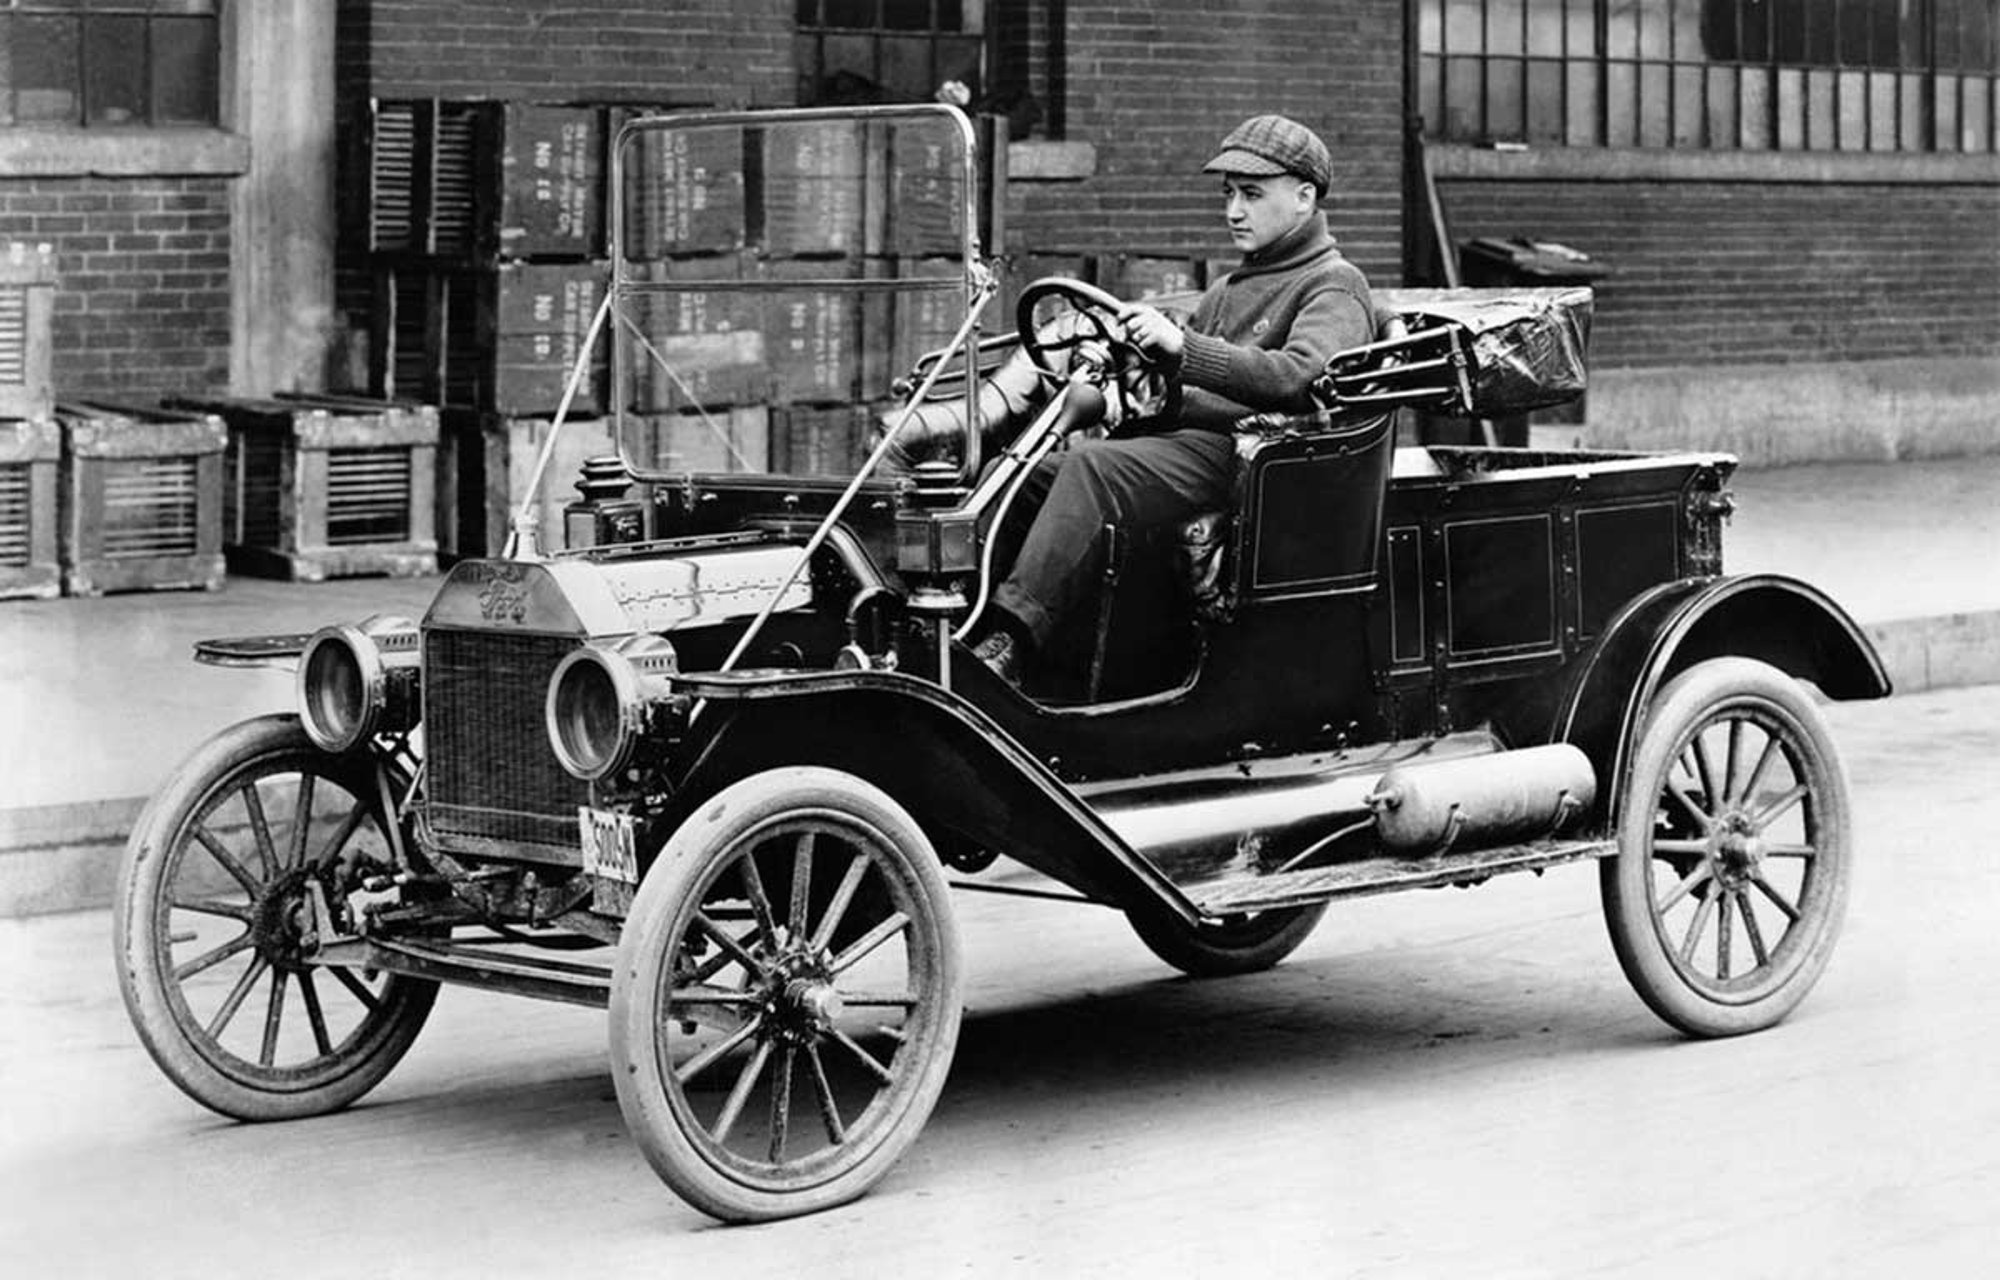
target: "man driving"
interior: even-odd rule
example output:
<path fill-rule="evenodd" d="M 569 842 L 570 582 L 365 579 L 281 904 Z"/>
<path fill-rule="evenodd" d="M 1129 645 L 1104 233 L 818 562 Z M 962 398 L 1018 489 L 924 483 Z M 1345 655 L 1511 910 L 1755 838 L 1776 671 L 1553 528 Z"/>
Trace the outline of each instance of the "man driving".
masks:
<path fill-rule="evenodd" d="M 1145 303 L 1127 305 L 1116 316 L 1125 337 L 1183 384 L 1183 404 L 1177 418 L 1144 435 L 1085 440 L 1043 459 L 1028 476 L 997 532 L 1002 555 L 1017 546 L 1010 571 L 993 592 L 974 653 L 1003 679 L 1018 684 L 1024 664 L 1046 645 L 1064 616 L 1089 594 L 1102 571 L 1102 527 L 1111 523 L 1135 530 L 1173 523 L 1228 503 L 1234 458 L 1233 423 L 1250 413 L 1313 411 L 1308 385 L 1332 353 L 1373 341 L 1377 322 L 1366 279 L 1339 253 L 1319 205 L 1332 181 L 1329 152 L 1313 130 L 1280 115 L 1259 115 L 1233 129 L 1202 171 L 1221 175 L 1227 230 L 1243 257 L 1239 267 L 1209 286 L 1184 324 Z"/>

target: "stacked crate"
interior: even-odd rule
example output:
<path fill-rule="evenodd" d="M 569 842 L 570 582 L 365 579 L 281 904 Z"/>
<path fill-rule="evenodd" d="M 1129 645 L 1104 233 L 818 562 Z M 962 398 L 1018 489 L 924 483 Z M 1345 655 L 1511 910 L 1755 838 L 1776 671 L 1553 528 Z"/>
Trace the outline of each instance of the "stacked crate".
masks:
<path fill-rule="evenodd" d="M 504 553 L 515 514 L 529 494 L 538 461 L 554 426 L 550 417 L 512 416 L 458 408 L 442 410 L 444 451 L 439 488 L 439 552 L 448 560 Z M 563 508 L 578 496 L 574 483 L 586 459 L 618 453 L 612 420 L 601 417 L 568 418 L 532 497 L 531 508 L 542 550 L 562 547 Z"/>
<path fill-rule="evenodd" d="M 222 585 L 225 569 L 222 545 L 226 432 L 220 419 L 210 414 L 99 401 L 62 401 L 54 409 L 62 430 L 61 499 L 61 558 L 64 588 L 69 595 L 92 596 L 121 591 L 188 588 L 214 590 Z"/>
<path fill-rule="evenodd" d="M 60 431 L 52 418 L 51 325 L 55 277 L 54 256 L 50 247 L 11 243 L 0 254 L 0 598 L 55 596 L 62 589 L 57 530 Z"/>
<path fill-rule="evenodd" d="M 571 380 L 609 283 L 605 249 L 606 139 L 614 112 L 604 106 L 468 100 L 386 99 L 373 103 L 369 153 L 356 165 L 368 184 L 367 223 L 348 228 L 349 297 L 365 305 L 370 344 L 368 387 L 373 396 L 440 406 L 437 548 L 446 558 L 499 553 L 506 523 L 505 492 L 489 483 L 489 459 L 519 452 L 502 441 L 536 437 L 565 402 L 570 417 L 593 420 L 604 410 L 607 341 L 598 339 L 572 392 Z M 576 429 L 603 434 L 603 424 L 589 421 Z M 352 285 L 357 261 L 368 286 Z"/>
<path fill-rule="evenodd" d="M 342 257 L 350 278 L 358 268 L 368 277 L 371 393 L 513 415 L 554 412 L 607 282 L 603 255 L 605 110 L 599 107 L 420 99 L 375 102 L 365 174 L 368 216 L 365 227 L 351 226 Z M 594 413 L 599 407 L 601 360 L 580 383 L 574 409 Z"/>
<path fill-rule="evenodd" d="M 415 576 L 437 569 L 436 508 L 439 419 L 433 407 L 338 396 L 295 396 L 277 399 L 173 400 L 170 405 L 215 414 L 227 427 L 224 499 L 224 551 L 231 571 L 302 581 L 365 575 Z"/>
<path fill-rule="evenodd" d="M 57 537 L 58 473 L 61 454 L 59 427 L 51 418 L 0 419 L 0 599 L 29 597 L 44 598 L 61 594 L 61 575 Z"/>
<path fill-rule="evenodd" d="M 641 341 L 630 341 L 631 368 L 617 394 L 644 419 L 645 463 L 671 470 L 780 470 L 798 474 L 848 475 L 867 450 L 874 416 L 917 354 L 947 342 L 962 320 L 964 267 L 959 260 L 963 179 L 949 148 L 905 122 L 783 121 L 754 127 L 643 131 L 627 147 L 623 251 L 638 282 L 666 288 L 636 298 Z M 862 289 L 863 281 L 914 278 L 937 281 L 937 287 L 880 294 Z"/>

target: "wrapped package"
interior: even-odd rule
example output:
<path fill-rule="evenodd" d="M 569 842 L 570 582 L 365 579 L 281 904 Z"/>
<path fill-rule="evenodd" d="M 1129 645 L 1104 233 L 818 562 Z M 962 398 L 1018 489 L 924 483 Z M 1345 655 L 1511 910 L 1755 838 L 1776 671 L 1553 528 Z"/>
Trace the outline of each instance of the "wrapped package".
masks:
<path fill-rule="evenodd" d="M 1586 353 L 1593 295 L 1587 286 L 1531 288 L 1379 290 L 1373 295 L 1379 314 L 1397 317 L 1408 336 L 1395 335 L 1369 346 L 1335 354 L 1315 386 L 1323 401 L 1332 406 L 1401 402 L 1446 415 L 1492 419 L 1519 414 L 1572 400 L 1586 390 Z"/>

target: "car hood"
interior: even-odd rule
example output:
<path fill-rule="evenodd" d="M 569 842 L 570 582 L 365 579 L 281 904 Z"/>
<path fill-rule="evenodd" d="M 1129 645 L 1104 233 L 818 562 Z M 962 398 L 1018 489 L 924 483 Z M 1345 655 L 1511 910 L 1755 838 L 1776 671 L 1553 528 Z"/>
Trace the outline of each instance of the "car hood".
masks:
<path fill-rule="evenodd" d="M 566 558 L 544 561 L 466 560 L 454 567 L 424 619 L 425 628 L 437 626 L 594 636 L 662 632 L 756 616 L 785 582 L 800 554 L 796 546 L 759 545 L 657 557 L 602 561 Z M 809 575 L 801 573 L 785 588 L 777 609 L 802 607 L 810 601 Z"/>

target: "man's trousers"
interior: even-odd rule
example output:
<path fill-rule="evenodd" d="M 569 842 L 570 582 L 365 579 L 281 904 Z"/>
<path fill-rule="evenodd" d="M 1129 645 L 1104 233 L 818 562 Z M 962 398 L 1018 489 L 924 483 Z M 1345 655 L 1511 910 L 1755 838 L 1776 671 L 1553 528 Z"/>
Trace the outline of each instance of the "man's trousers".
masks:
<path fill-rule="evenodd" d="M 1029 474 L 999 528 L 995 564 L 1001 567 L 1016 546 L 1012 568 L 993 594 L 992 603 L 1010 615 L 1037 649 L 1045 646 L 1063 618 L 1090 594 L 1104 571 L 1104 525 L 1116 524 L 1132 533 L 1180 521 L 1229 503 L 1234 464 L 1234 439 L 1226 433 L 1184 428 L 1170 433 L 1122 439 L 1078 441 L 1069 450 L 1048 455 Z"/>

